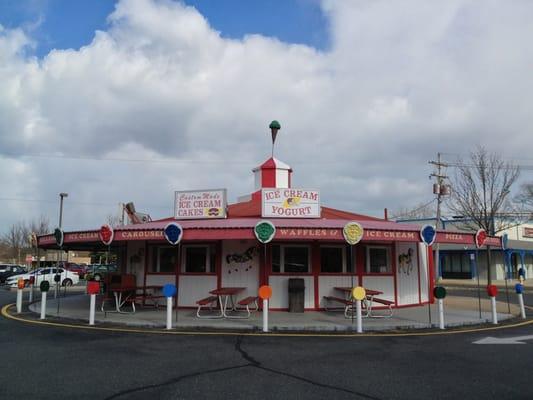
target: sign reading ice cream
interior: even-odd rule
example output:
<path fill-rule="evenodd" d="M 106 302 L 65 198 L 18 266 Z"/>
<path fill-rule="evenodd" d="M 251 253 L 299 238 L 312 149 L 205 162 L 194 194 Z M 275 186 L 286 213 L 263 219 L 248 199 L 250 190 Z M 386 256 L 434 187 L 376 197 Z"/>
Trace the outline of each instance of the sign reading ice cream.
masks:
<path fill-rule="evenodd" d="M 189 191 L 179 191 L 175 192 L 175 219 L 201 219 L 226 218 L 226 189 L 217 189 L 215 190 Z"/>
<path fill-rule="evenodd" d="M 320 198 L 319 191 L 315 190 L 298 189 L 290 188 L 277 188 L 273 189 L 262 189 L 262 217 L 267 218 L 320 218 Z"/>

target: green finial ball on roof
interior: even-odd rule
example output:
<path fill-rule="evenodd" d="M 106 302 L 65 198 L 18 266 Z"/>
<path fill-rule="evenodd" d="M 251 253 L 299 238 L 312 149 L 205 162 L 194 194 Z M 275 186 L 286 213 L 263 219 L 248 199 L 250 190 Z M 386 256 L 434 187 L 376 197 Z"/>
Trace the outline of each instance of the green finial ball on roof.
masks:
<path fill-rule="evenodd" d="M 269 128 L 272 129 L 281 129 L 281 125 L 280 124 L 277 120 L 274 120 L 270 123 Z"/>

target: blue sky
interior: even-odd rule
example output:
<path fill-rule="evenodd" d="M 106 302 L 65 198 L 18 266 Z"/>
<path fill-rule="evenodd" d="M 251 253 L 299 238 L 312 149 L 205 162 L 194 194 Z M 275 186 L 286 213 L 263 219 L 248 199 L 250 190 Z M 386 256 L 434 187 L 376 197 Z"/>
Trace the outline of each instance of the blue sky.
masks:
<path fill-rule="evenodd" d="M 209 1 L 205 0 L 186 0 L 185 4 L 195 7 L 209 22 L 212 28 L 220 32 L 223 38 L 241 38 L 247 34 L 260 34 L 277 38 L 288 43 L 301 43 L 320 49 L 326 48 L 328 43 L 327 34 L 327 21 L 317 0 L 265 0 L 261 1 L 239 0 Z M 91 42 L 93 38 L 95 30 L 105 30 L 107 26 L 106 18 L 114 9 L 116 0 L 1 0 L 0 5 L 0 24 L 7 28 L 23 27 L 36 42 L 35 55 L 42 57 L 52 49 L 78 48 Z"/>
<path fill-rule="evenodd" d="M 464 157 L 480 143 L 508 160 L 531 159 L 533 86 L 531 71 L 533 53 L 525 38 L 533 36 L 533 2 L 392 0 L 295 0 L 291 1 L 209 0 L 180 3 L 163 0 L 0 0 L 0 157 L 0 181 L 6 190 L 0 197 L 0 235 L 10 224 L 44 215 L 56 222 L 59 192 L 69 193 L 63 221 L 66 229 L 95 228 L 118 210 L 118 202 L 134 202 L 138 210 L 159 219 L 173 214 L 174 191 L 227 187 L 230 203 L 254 190 L 252 170 L 271 154 L 269 121 L 278 119 L 283 127 L 276 143 L 276 157 L 293 167 L 293 187 L 319 189 L 323 205 L 380 217 L 387 206 L 389 213 L 433 200 L 430 161 L 443 152 L 445 162 L 453 162 L 459 154 Z M 522 179 L 531 180 L 527 170 Z"/>

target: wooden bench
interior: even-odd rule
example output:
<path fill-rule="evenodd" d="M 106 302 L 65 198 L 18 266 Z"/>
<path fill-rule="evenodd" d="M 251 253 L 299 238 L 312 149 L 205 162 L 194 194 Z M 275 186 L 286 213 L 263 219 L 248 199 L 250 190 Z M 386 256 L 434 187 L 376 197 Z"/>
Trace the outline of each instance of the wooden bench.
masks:
<path fill-rule="evenodd" d="M 327 311 L 332 311 L 337 309 L 338 311 L 338 308 L 328 308 L 327 306 L 329 302 L 334 302 L 342 304 L 343 306 L 345 318 L 351 318 L 353 315 L 353 305 L 355 305 L 355 299 L 354 301 L 347 299 L 342 298 L 333 296 L 323 296 L 324 300 L 326 300 L 324 309 Z M 366 305 L 363 301 L 362 304 L 363 309 L 366 309 Z"/>
<path fill-rule="evenodd" d="M 258 304 L 258 296 L 249 296 L 237 302 L 237 306 L 235 307 L 235 311 L 240 312 L 239 314 L 229 315 L 228 318 L 240 319 L 238 318 L 246 319 L 250 317 L 252 312 L 257 311 L 259 307 Z M 251 311 L 250 307 L 253 303 L 253 308 Z M 247 314 L 242 315 L 243 311 Z"/>
<path fill-rule="evenodd" d="M 213 306 L 213 304 L 216 304 L 218 300 L 218 296 L 211 296 L 195 301 L 198 306 L 197 313 L 197 317 L 200 318 L 210 319 L 217 318 L 223 318 L 222 312 L 221 310 L 219 314 L 212 315 L 214 314 L 201 315 L 201 309 L 208 306 L 209 310 L 212 310 Z"/>
<path fill-rule="evenodd" d="M 389 318 L 393 316 L 393 312 L 392 305 L 394 305 L 394 303 L 395 302 L 379 298 L 374 297 L 370 298 L 372 303 L 379 303 L 388 306 L 388 309 L 389 315 L 374 315 L 372 311 L 372 305 L 374 304 L 369 305 L 368 310 L 368 315 L 369 317 L 378 318 Z"/>

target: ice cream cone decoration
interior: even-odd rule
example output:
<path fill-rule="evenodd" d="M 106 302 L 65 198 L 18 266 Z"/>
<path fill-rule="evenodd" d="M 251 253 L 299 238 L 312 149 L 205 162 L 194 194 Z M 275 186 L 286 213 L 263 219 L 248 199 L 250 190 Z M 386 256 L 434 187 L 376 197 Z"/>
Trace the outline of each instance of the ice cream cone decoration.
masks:
<path fill-rule="evenodd" d="M 272 139 L 272 155 L 273 157 L 274 146 L 278 131 L 279 130 L 281 129 L 280 123 L 276 120 L 274 120 L 270 123 L 269 128 L 271 129 Z"/>

